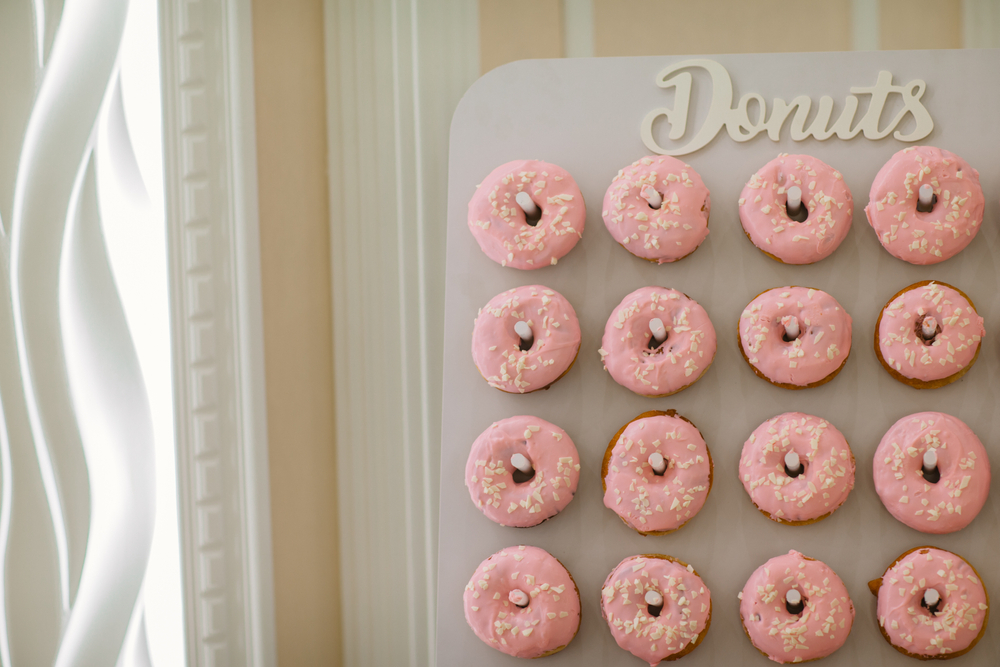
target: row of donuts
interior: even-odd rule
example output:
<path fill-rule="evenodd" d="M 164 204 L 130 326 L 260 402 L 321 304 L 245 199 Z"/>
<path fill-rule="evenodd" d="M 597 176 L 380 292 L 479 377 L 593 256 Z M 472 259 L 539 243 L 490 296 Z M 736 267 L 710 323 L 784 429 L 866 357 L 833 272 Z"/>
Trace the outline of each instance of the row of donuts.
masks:
<path fill-rule="evenodd" d="M 956 255 L 972 241 L 982 224 L 985 202 L 977 171 L 960 157 L 946 150 L 927 146 L 911 146 L 896 153 L 879 171 L 872 185 L 865 213 L 882 246 L 893 256 L 916 265 L 935 264 Z M 479 184 L 469 204 L 468 225 L 484 254 L 502 265 L 520 269 L 535 269 L 555 264 L 575 246 L 585 229 L 586 202 L 573 178 L 560 166 L 535 160 L 518 160 L 498 166 Z M 780 263 L 800 265 L 815 263 L 832 254 L 849 233 L 853 214 L 853 197 L 840 172 L 812 156 L 782 154 L 759 169 L 747 183 L 737 203 L 744 232 L 757 248 Z M 669 156 L 646 156 L 618 172 L 605 194 L 601 213 L 605 224 L 613 239 L 636 257 L 659 264 L 677 261 L 693 253 L 707 237 L 712 196 L 693 167 Z"/>
<path fill-rule="evenodd" d="M 711 365 L 717 348 L 716 332 L 706 312 L 695 300 L 676 290 L 657 286 L 641 288 L 627 295 L 609 316 L 599 351 L 604 367 L 616 382 L 641 396 L 658 397 L 673 395 L 697 381 Z M 825 384 L 838 374 L 848 359 L 852 341 L 852 318 L 832 296 L 820 290 L 795 285 L 770 289 L 753 298 L 739 318 L 740 352 L 755 374 L 780 388 L 801 389 Z M 491 386 L 509 393 L 526 393 L 546 388 L 566 374 L 578 356 L 581 340 L 580 324 L 572 305 L 559 293 L 539 284 L 503 291 L 479 310 L 474 326 L 471 355 L 479 371 Z M 896 293 L 883 308 L 876 323 L 875 350 L 881 365 L 897 380 L 918 389 L 941 387 L 960 378 L 972 367 L 979 354 L 985 324 L 968 295 L 944 282 L 920 281 Z"/>
<path fill-rule="evenodd" d="M 873 456 L 872 469 L 876 492 L 890 515 L 911 528 L 929 534 L 950 534 L 969 526 L 985 505 L 992 481 L 988 453 L 972 429 L 956 417 L 938 412 L 920 412 L 900 418 L 886 431 Z M 628 526 L 642 535 L 664 535 L 682 528 L 698 514 L 707 500 L 714 481 L 714 459 L 700 431 L 691 421 L 671 410 L 643 412 L 620 428 L 606 447 L 601 470 L 603 503 Z M 843 505 L 855 485 L 856 460 L 845 436 L 825 418 L 791 411 L 768 419 L 753 431 L 743 445 L 737 469 L 740 481 L 756 509 L 773 521 L 789 525 L 804 525 L 823 520 Z M 515 416 L 492 423 L 471 445 L 464 478 L 473 503 L 487 518 L 503 526 L 528 528 L 550 519 L 566 508 L 576 494 L 580 477 L 580 455 L 571 437 L 561 427 L 534 416 Z"/>
<path fill-rule="evenodd" d="M 957 657 L 971 650 L 984 634 L 989 614 L 988 595 L 976 569 L 959 555 L 926 545 L 909 550 L 894 560 L 880 577 L 868 583 L 870 591 L 877 597 L 876 614 L 880 631 L 889 644 L 907 656 L 925 660 Z M 495 553 L 479 565 L 464 591 L 464 611 L 469 626 L 486 645 L 517 658 L 539 658 L 564 649 L 578 633 L 582 607 L 579 589 L 566 567 L 550 553 L 533 546 L 512 546 Z M 755 648 L 774 662 L 789 664 L 824 658 L 844 645 L 852 629 L 856 611 L 847 587 L 827 564 L 793 550 L 768 560 L 752 573 L 738 596 L 742 627 Z M 692 566 L 668 555 L 644 554 L 625 558 L 609 574 L 601 590 L 600 612 L 618 646 L 654 667 L 664 660 L 675 660 L 693 651 L 706 637 L 712 620 L 711 590 Z"/>

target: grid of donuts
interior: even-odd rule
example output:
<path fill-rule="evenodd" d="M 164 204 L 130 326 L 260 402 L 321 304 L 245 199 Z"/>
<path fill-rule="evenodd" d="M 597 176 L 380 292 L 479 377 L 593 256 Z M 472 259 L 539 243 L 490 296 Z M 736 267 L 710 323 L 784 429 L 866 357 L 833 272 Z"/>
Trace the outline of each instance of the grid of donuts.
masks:
<path fill-rule="evenodd" d="M 600 591 L 580 591 L 566 565 L 577 557 L 522 544 L 499 550 L 480 563 L 465 589 L 465 618 L 477 637 L 494 649 L 519 658 L 540 658 L 564 650 L 580 630 L 581 602 L 598 595 L 601 616 L 617 646 L 652 666 L 690 654 L 708 637 L 712 616 L 711 577 L 671 554 L 646 552 L 624 558 L 612 569 Z M 966 529 L 986 505 L 991 479 L 987 451 L 972 429 L 951 414 L 924 411 L 900 417 L 879 442 L 871 464 L 872 479 L 885 513 L 915 531 L 938 536 Z M 622 425 L 607 444 L 600 472 L 603 503 L 627 529 L 647 538 L 668 535 L 696 520 L 716 482 L 710 445 L 690 418 L 671 410 L 646 410 Z M 918 145 L 899 151 L 877 172 L 864 213 L 880 245 L 894 258 L 919 266 L 938 264 L 958 254 L 971 243 L 982 225 L 985 201 L 977 171 L 953 152 Z M 739 480 L 756 515 L 793 528 L 821 522 L 849 502 L 858 472 L 856 457 L 842 431 L 822 416 L 792 411 L 774 415 L 749 432 L 738 457 Z M 464 480 L 477 510 L 504 529 L 535 527 L 567 510 L 582 485 L 594 484 L 597 471 L 583 469 L 574 439 L 560 426 L 524 411 L 490 424 L 471 446 Z M 958 554 L 933 546 L 918 546 L 902 554 L 870 583 L 880 633 L 895 650 L 917 659 L 948 659 L 969 652 L 983 635 L 989 614 L 988 595 L 974 567 Z M 678 286 L 647 285 L 626 294 L 608 316 L 598 354 L 612 381 L 639 397 L 661 399 L 686 390 L 708 374 L 720 344 L 707 310 Z M 581 240 L 587 212 L 582 192 L 565 168 L 535 159 L 501 164 L 481 182 L 469 204 L 468 225 L 483 253 L 506 269 L 533 270 L 557 265 Z M 824 658 L 845 645 L 855 620 L 855 604 L 844 582 L 827 563 L 794 550 L 771 557 L 752 571 L 736 597 L 742 628 L 752 646 L 771 661 L 790 664 Z M 750 176 L 738 201 L 739 221 L 751 245 L 776 262 L 793 266 L 819 263 L 841 247 L 851 228 L 854 201 L 841 172 L 813 156 L 781 154 Z M 815 286 L 788 284 L 759 292 L 736 318 L 738 350 L 754 376 L 789 391 L 815 388 L 835 380 L 852 354 L 853 319 L 835 296 Z M 575 309 L 562 294 L 540 283 L 504 290 L 478 310 L 472 337 L 473 361 L 488 385 L 516 396 L 550 388 L 574 367 L 584 337 Z M 977 361 L 986 329 L 970 296 L 957 287 L 929 278 L 901 288 L 882 307 L 873 335 L 875 357 L 892 378 L 914 389 L 937 389 L 961 379 Z M 712 195 L 694 167 L 669 156 L 646 156 L 619 170 L 604 195 L 600 213 L 613 242 L 639 260 L 667 266 L 690 256 L 708 240 Z"/>

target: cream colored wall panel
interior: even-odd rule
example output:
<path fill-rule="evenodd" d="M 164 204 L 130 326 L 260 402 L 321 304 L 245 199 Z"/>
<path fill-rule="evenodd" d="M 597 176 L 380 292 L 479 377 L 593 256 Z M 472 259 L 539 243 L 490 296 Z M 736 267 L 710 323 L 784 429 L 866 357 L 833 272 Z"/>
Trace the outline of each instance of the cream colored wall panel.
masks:
<path fill-rule="evenodd" d="M 480 65 L 482 74 L 510 61 L 535 58 L 556 58 L 564 56 L 563 11 L 562 0 L 479 0 Z"/>
<path fill-rule="evenodd" d="M 301 0 L 289 3 L 254 0 L 253 13 L 260 231 L 269 453 L 275 589 L 275 615 L 278 662 L 282 665 L 341 665 L 340 609 L 337 541 L 336 464 L 334 437 L 329 233 L 326 167 L 326 121 L 322 0 Z"/>
<path fill-rule="evenodd" d="M 593 0 L 595 56 L 614 56 L 764 52 L 824 51 L 849 50 L 852 45 L 850 0 L 764 0 L 753 4 L 719 0 Z"/>
<path fill-rule="evenodd" d="M 961 48 L 963 45 L 962 0 L 880 0 L 880 45 L 882 49 L 891 50 L 926 49 L 948 49 Z"/>

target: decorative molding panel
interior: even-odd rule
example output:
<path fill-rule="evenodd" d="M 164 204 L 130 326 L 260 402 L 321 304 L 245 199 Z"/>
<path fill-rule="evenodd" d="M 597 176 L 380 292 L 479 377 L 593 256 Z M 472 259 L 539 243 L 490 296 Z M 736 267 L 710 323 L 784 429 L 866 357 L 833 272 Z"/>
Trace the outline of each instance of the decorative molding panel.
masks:
<path fill-rule="evenodd" d="M 434 665 L 439 467 L 448 137 L 451 116 L 461 96 L 478 75 L 478 19 L 475 2 L 396 0 L 374 3 L 363 0 L 325 0 L 325 24 L 334 348 L 344 664 L 352 667 L 392 665 Z M 383 637 L 384 600 L 395 600 L 403 638 L 389 642 Z"/>
<path fill-rule="evenodd" d="M 250 15 L 249 1 L 163 0 L 160 11 L 166 196 L 171 297 L 181 535 L 188 659 L 190 667 L 262 666 L 275 664 L 263 372 L 253 120 Z"/>

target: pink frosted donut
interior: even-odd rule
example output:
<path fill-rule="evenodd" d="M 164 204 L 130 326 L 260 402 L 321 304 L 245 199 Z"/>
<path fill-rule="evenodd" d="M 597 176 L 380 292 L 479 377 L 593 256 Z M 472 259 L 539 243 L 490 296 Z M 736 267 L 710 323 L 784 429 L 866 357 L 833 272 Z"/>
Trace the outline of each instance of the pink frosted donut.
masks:
<path fill-rule="evenodd" d="M 744 357 L 758 376 L 780 387 L 794 389 L 818 386 L 832 379 L 846 363 L 851 347 L 852 321 L 850 316 L 832 296 L 823 291 L 804 287 L 778 287 L 764 292 L 753 299 L 744 310 L 739 321 L 740 348 Z"/>
<path fill-rule="evenodd" d="M 542 549 L 531 546 L 515 546 L 499 551 L 480 564 L 464 591 L 464 607 L 466 620 L 477 636 L 488 645 L 511 656 L 522 658 L 537 658 L 563 650 L 579 630 L 581 605 L 578 590 L 570 573 L 557 559 Z"/>
<path fill-rule="evenodd" d="M 832 569 L 822 562 L 792 550 L 787 554 L 770 559 L 752 574 L 740 594 L 740 614 L 745 630 L 754 646 L 771 660 L 783 664 L 809 661 L 825 657 L 833 653 L 844 644 L 851 630 L 855 614 L 853 603 L 843 582 Z M 793 589 L 800 595 L 803 609 L 796 614 L 788 602 L 788 592 Z"/>
<path fill-rule="evenodd" d="M 989 613 L 988 595 L 975 569 L 961 557 L 951 552 L 932 547 L 920 547 L 903 554 L 886 571 L 882 578 L 869 585 L 878 588 L 877 616 L 881 631 L 893 647 L 905 654 L 923 659 L 956 657 L 970 650 L 984 633 Z M 939 600 L 932 606 L 926 605 L 925 592 L 930 589 L 936 591 Z"/>
<path fill-rule="evenodd" d="M 654 411 L 643 413 L 620 429 L 607 448 L 602 466 L 604 505 L 615 512 L 629 526 L 644 535 L 662 535 L 678 529 L 687 523 L 701 510 L 711 490 L 713 475 L 713 463 L 706 443 L 698 429 L 689 421 L 670 410 L 666 412 Z M 662 473 L 653 468 L 653 463 L 659 464 Z M 662 463 L 653 458 L 656 453 L 662 458 Z"/>
<path fill-rule="evenodd" d="M 654 667 L 663 660 L 675 660 L 693 651 L 704 638 L 710 626 L 712 609 L 710 591 L 693 567 L 671 557 L 656 554 L 627 557 L 609 574 L 602 589 L 601 610 L 615 640 L 620 647 Z"/>
<path fill-rule="evenodd" d="M 616 382 L 634 392 L 645 396 L 660 397 L 676 393 L 697 381 L 709 369 L 716 351 L 716 336 L 714 328 L 706 312 L 697 302 L 676 290 L 660 287 L 646 287 L 629 293 L 613 311 L 607 323 L 599 352 L 605 368 Z M 651 332 L 650 324 L 653 319 L 660 319 L 666 332 L 666 338 L 657 344 Z"/>
<path fill-rule="evenodd" d="M 966 247 L 976 235 L 982 222 L 985 202 L 977 171 L 962 159 L 949 151 L 927 146 L 913 146 L 899 151 L 883 166 L 876 176 L 870 192 L 870 201 L 865 210 L 868 220 L 883 247 L 893 256 L 912 264 L 923 265 L 935 264 L 950 258 Z M 933 190 L 934 202 L 930 211 L 924 212 L 918 209 L 919 189 L 923 184 L 930 184 Z"/>
<path fill-rule="evenodd" d="M 854 486 L 855 460 L 846 438 L 829 422 L 818 417 L 800 413 L 784 413 L 766 421 L 757 428 L 743 446 L 739 468 L 740 479 L 754 504 L 771 519 L 782 523 L 800 525 L 814 522 L 829 515 L 844 503 Z M 795 452 L 800 462 L 800 468 L 789 470 L 785 460 L 789 452 Z"/>
<path fill-rule="evenodd" d="M 475 322 L 472 340 L 472 352 L 474 361 L 481 374 L 493 387 L 509 393 L 525 393 L 546 388 L 565 374 L 573 364 L 579 350 L 581 335 L 579 321 L 571 304 L 559 293 L 541 285 L 531 285 L 505 291 L 495 297 L 481 309 Z M 530 346 L 526 345 L 515 330 L 515 324 L 525 321 L 533 335 Z"/>
<path fill-rule="evenodd" d="M 602 214 L 606 227 L 617 242 L 637 257 L 661 264 L 679 260 L 695 251 L 708 235 L 708 222 L 711 205 L 709 191 L 694 168 L 670 156 L 647 156 L 622 169 L 613 180 L 605 195 Z"/>
<path fill-rule="evenodd" d="M 875 348 L 879 360 L 895 379 L 917 388 L 936 388 L 957 380 L 969 370 L 979 354 L 981 340 L 985 333 L 983 318 L 979 316 L 969 299 L 958 289 L 944 283 L 929 281 L 921 281 L 905 288 L 894 296 L 882 310 L 876 325 Z"/>
<path fill-rule="evenodd" d="M 852 195 L 841 174 L 820 160 L 811 156 L 781 154 L 754 174 L 743 190 L 739 202 L 740 220 L 747 235 L 756 247 L 782 263 L 796 265 L 810 264 L 823 259 L 833 253 L 846 237 L 851 227 L 853 212 Z M 801 206 L 807 210 L 808 216 L 800 222 L 790 217 L 787 209 L 788 189 L 797 186 L 801 191 Z"/>
<path fill-rule="evenodd" d="M 574 179 L 559 166 L 535 160 L 518 160 L 501 165 L 488 175 L 478 187 L 469 204 L 468 225 L 484 253 L 501 265 L 521 269 L 534 269 L 555 264 L 576 245 L 584 229 L 586 213 L 584 199 Z M 516 201 L 517 194 L 525 191 L 540 211 L 540 217 L 528 216 Z"/>
<path fill-rule="evenodd" d="M 884 435 L 874 455 L 873 466 L 875 489 L 886 508 L 897 520 L 914 529 L 925 533 L 944 534 L 960 530 L 973 521 L 984 505 L 989 493 L 991 474 L 987 452 L 979 439 L 965 423 L 955 417 L 937 412 L 923 412 L 910 415 L 897 421 Z M 924 471 L 924 454 L 932 449 L 937 461 L 936 470 Z"/>
<path fill-rule="evenodd" d="M 493 423 L 473 443 L 466 468 L 466 485 L 476 506 L 490 519 L 504 526 L 527 527 L 536 525 L 562 511 L 574 497 L 579 479 L 580 459 L 574 443 L 562 429 L 544 420 L 530 416 L 515 416 Z M 523 473 L 514 466 L 518 461 L 511 459 L 517 455 L 524 457 L 531 466 L 531 472 Z"/>

